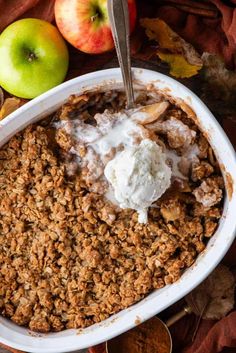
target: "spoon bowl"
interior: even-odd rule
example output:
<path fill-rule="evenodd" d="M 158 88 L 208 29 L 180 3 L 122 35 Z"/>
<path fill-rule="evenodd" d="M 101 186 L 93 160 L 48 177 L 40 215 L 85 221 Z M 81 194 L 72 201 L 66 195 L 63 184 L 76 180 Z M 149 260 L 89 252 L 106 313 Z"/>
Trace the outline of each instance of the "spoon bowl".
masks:
<path fill-rule="evenodd" d="M 129 331 L 106 342 L 106 353 L 136 353 L 135 346 L 140 350 L 142 346 L 145 347 L 145 352 L 150 353 L 172 353 L 172 340 L 170 332 L 166 324 L 162 320 L 155 316 L 151 319 L 136 327 Z"/>

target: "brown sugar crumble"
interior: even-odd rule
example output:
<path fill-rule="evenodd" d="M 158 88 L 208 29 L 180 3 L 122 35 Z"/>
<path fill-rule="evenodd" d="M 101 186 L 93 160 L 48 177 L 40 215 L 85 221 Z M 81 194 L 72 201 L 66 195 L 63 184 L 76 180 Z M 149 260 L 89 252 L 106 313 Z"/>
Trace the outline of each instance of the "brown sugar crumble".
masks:
<path fill-rule="evenodd" d="M 192 265 L 199 253 L 203 251 L 209 238 L 214 234 L 222 213 L 224 185 L 219 166 L 209 144 L 193 121 L 177 106 L 171 104 L 164 118 L 176 126 L 176 139 L 167 122 L 165 131 L 156 126 L 153 135 L 157 142 L 167 147 L 176 153 L 183 178 L 177 176 L 172 178 L 172 185 L 165 193 L 149 210 L 147 224 L 139 224 L 136 211 L 128 209 L 120 209 L 104 198 L 100 191 L 103 185 L 99 184 L 91 191 L 91 181 L 85 178 L 74 158 L 66 152 L 73 142 L 64 131 L 55 129 L 55 122 L 61 120 L 71 120 L 78 118 L 93 125 L 93 114 L 106 110 L 118 111 L 124 107 L 125 98 L 122 92 L 112 91 L 104 93 L 91 93 L 81 97 L 72 96 L 69 100 L 58 112 L 36 124 L 30 126 L 10 139 L 0 151 L 0 313 L 18 324 L 39 332 L 59 331 L 68 328 L 82 328 L 101 321 L 139 301 L 152 291 L 178 280 L 184 270 Z M 187 142 L 190 147 L 196 145 L 199 151 L 197 159 L 193 163 L 187 159 L 184 150 Z M 150 103 L 155 98 L 147 92 L 140 92 L 138 102 L 143 105 Z M 193 131 L 189 137 L 178 136 L 178 126 L 185 126 L 185 131 Z M 81 156 L 85 152 L 81 148 Z M 172 160 L 169 164 L 174 168 Z M 177 126 L 178 120 L 182 124 Z"/>

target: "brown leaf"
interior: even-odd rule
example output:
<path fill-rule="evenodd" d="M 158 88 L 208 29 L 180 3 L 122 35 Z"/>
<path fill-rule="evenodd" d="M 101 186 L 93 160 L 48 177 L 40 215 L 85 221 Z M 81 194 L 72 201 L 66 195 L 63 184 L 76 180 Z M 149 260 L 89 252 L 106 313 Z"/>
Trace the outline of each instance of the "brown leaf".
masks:
<path fill-rule="evenodd" d="M 236 117 L 236 72 L 226 69 L 224 62 L 217 56 L 213 54 L 205 53 L 201 56 L 204 64 L 203 68 L 202 73 L 203 80 L 202 93 L 201 97 L 204 101 L 214 113 L 223 117 Z"/>
<path fill-rule="evenodd" d="M 203 311 L 202 318 L 205 319 L 214 319 L 218 320 L 224 317 L 227 313 L 233 309 L 234 305 L 234 298 L 235 280 L 233 275 L 227 267 L 223 265 L 219 265 L 209 276 L 205 281 L 201 283 L 198 287 L 185 297 L 186 301 L 196 315 L 200 315 Z"/>

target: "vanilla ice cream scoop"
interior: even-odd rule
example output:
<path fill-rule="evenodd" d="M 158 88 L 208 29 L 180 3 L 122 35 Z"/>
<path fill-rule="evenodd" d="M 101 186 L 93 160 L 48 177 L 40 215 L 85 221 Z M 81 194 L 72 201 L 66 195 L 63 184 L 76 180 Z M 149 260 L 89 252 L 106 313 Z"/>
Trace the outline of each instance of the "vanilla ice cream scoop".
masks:
<path fill-rule="evenodd" d="M 115 197 L 118 202 L 120 207 L 124 209 L 129 208 L 136 210 L 139 215 L 138 219 L 140 223 L 146 223 L 148 207 L 162 195 L 170 185 L 171 173 L 171 169 L 166 163 L 166 157 L 161 148 L 153 141 L 149 139 L 144 139 L 139 145 L 135 145 L 131 147 L 126 148 L 107 163 L 104 173 L 107 179 L 113 188 Z"/>

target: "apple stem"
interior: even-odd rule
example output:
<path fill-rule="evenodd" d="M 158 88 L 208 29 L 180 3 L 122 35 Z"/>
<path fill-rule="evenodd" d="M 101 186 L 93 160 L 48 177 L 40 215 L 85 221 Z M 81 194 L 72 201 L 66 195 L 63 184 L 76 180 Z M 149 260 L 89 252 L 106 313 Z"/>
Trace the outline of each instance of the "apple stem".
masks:
<path fill-rule="evenodd" d="M 94 22 L 99 15 L 97 12 L 95 15 L 91 16 L 91 22 Z"/>

